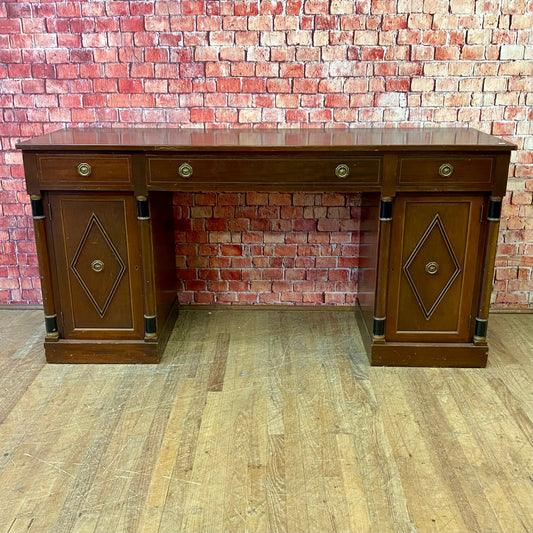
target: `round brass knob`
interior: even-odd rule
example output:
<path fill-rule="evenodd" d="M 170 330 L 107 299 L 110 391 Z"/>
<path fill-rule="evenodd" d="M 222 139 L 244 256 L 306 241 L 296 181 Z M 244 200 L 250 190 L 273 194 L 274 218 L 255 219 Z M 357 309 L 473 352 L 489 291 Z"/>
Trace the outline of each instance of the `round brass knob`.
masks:
<path fill-rule="evenodd" d="M 446 178 L 452 175 L 454 169 L 452 164 L 448 163 L 443 163 L 439 168 L 439 175 L 444 178 Z"/>
<path fill-rule="evenodd" d="M 91 266 L 92 270 L 96 272 L 101 272 L 104 268 L 104 262 L 98 259 L 93 261 L 92 260 Z"/>
<path fill-rule="evenodd" d="M 185 179 L 187 179 L 191 177 L 193 173 L 193 169 L 192 166 L 186 163 L 184 163 L 179 166 L 178 172 L 181 177 Z"/>
<path fill-rule="evenodd" d="M 77 170 L 79 175 L 83 177 L 87 177 L 91 174 L 92 170 L 91 165 L 85 162 L 78 164 Z"/>
<path fill-rule="evenodd" d="M 338 178 L 343 179 L 347 178 L 349 176 L 350 170 L 348 165 L 346 164 L 339 164 L 336 168 L 335 170 L 335 174 Z"/>
<path fill-rule="evenodd" d="M 430 262 L 425 265 L 425 270 L 428 274 L 432 275 L 437 273 L 439 269 L 439 267 L 438 263 L 434 262 Z"/>

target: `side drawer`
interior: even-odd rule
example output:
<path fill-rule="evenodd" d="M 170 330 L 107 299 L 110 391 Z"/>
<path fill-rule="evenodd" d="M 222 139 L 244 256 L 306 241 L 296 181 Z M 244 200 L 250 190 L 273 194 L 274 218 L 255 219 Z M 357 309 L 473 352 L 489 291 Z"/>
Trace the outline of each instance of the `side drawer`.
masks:
<path fill-rule="evenodd" d="M 250 185 L 262 189 L 289 189 L 293 187 L 313 189 L 338 190 L 348 190 L 376 186 L 380 185 L 382 172 L 381 157 L 365 156 L 328 155 L 311 157 L 303 157 L 298 154 L 291 156 L 286 154 L 266 156 L 262 155 L 237 157 L 233 156 L 183 154 L 183 155 L 149 155 L 147 160 L 148 184 L 154 188 L 187 189 L 217 187 L 237 189 Z"/>
<path fill-rule="evenodd" d="M 440 155 L 404 157 L 400 157 L 397 183 L 401 186 L 426 186 L 442 188 L 468 187 L 469 185 L 478 188 L 491 185 L 494 180 L 494 160 L 491 156 L 461 155 L 448 155 L 444 153 Z"/>
<path fill-rule="evenodd" d="M 36 158 L 38 179 L 41 186 L 46 189 L 81 188 L 85 190 L 96 189 L 129 189 L 132 183 L 131 160 L 130 155 L 118 155 L 87 153 L 69 153 L 68 155 L 54 154 L 38 154 Z"/>

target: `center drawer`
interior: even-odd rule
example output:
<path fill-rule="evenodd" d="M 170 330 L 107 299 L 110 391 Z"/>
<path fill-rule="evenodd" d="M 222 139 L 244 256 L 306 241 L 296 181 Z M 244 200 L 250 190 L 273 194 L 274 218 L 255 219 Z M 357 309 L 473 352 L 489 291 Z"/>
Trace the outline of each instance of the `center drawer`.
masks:
<path fill-rule="evenodd" d="M 222 188 L 226 190 L 238 190 L 252 186 L 258 189 L 268 189 L 287 190 L 293 188 L 315 190 L 334 190 L 347 191 L 380 185 L 382 172 L 381 157 L 365 156 L 328 155 L 311 157 L 303 157 L 298 154 L 244 156 L 240 157 L 233 156 L 184 154 L 180 155 L 154 155 L 147 156 L 148 186 L 159 189 L 193 190 L 200 188 Z"/>

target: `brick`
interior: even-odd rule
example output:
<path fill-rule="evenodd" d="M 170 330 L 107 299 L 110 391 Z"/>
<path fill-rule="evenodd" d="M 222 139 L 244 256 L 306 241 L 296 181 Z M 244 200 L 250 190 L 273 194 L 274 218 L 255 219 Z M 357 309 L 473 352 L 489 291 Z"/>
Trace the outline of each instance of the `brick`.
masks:
<path fill-rule="evenodd" d="M 280 65 L 280 76 L 284 78 L 302 78 L 304 75 L 304 68 L 303 64 L 297 63 L 284 63 Z"/>
<path fill-rule="evenodd" d="M 354 45 L 378 45 L 378 33 L 373 31 L 359 31 L 355 30 L 354 33 Z"/>
<path fill-rule="evenodd" d="M 241 80 L 237 79 L 233 79 L 229 78 L 230 79 L 217 79 L 217 92 L 240 92 L 242 87 Z"/>
<path fill-rule="evenodd" d="M 495 273 L 495 279 L 498 280 L 512 280 L 517 278 L 518 272 L 518 268 L 516 267 L 512 267 L 514 268 L 496 268 Z"/>
<path fill-rule="evenodd" d="M 471 46 L 465 46 L 463 47 L 460 55 L 460 59 L 465 60 L 480 60 L 484 58 L 484 47 L 479 45 L 475 45 Z"/>
<path fill-rule="evenodd" d="M 263 280 L 267 280 L 272 281 L 279 280 L 283 279 L 283 269 L 279 268 L 264 268 L 262 274 Z"/>
<path fill-rule="evenodd" d="M 333 117 L 332 110 L 328 109 L 313 109 L 309 111 L 309 122 L 331 122 Z"/>
<path fill-rule="evenodd" d="M 260 36 L 260 42 L 261 46 L 268 46 L 272 47 L 285 45 L 286 33 L 281 31 L 261 31 Z"/>
<path fill-rule="evenodd" d="M 469 14 L 474 12 L 474 0 L 450 0 L 450 9 L 452 13 L 465 14 Z"/>
<path fill-rule="evenodd" d="M 261 14 L 280 15 L 283 13 L 283 3 L 279 0 L 263 0 L 260 6 L 260 10 Z"/>
<path fill-rule="evenodd" d="M 411 59 L 414 61 L 428 61 L 433 59 L 435 50 L 432 46 L 413 46 L 411 52 Z"/>
<path fill-rule="evenodd" d="M 340 48 L 343 45 L 349 45 L 353 44 L 353 35 L 351 31 L 329 31 L 329 44 L 333 47 L 338 47 L 339 56 L 343 56 L 340 58 L 343 59 L 346 57 L 345 51 Z M 353 50 L 355 47 L 349 47 Z M 350 57 L 347 58 L 350 59 Z"/>
<path fill-rule="evenodd" d="M 533 14 L 513 14 L 511 18 L 511 29 L 519 29 L 530 30 L 533 26 Z"/>
<path fill-rule="evenodd" d="M 307 46 L 311 45 L 312 37 L 312 33 L 307 31 L 299 31 L 295 30 L 288 33 L 287 38 L 287 44 L 290 46 Z M 302 56 L 304 53 L 308 54 L 307 59 L 312 60 L 317 60 L 316 54 L 319 53 L 319 50 L 309 49 L 306 50 L 302 49 L 299 56 L 297 56 L 297 60 L 305 60 L 306 58 Z M 308 56 L 312 54 L 313 55 L 312 59 Z"/>
<path fill-rule="evenodd" d="M 302 301 L 303 300 L 303 296 L 301 294 L 297 293 L 292 293 L 288 292 L 290 293 L 281 293 L 281 301 L 284 302 L 289 302 L 298 303 Z"/>
<path fill-rule="evenodd" d="M 303 0 L 288 0 L 287 2 L 286 9 L 286 13 L 289 15 L 300 15 L 301 13 L 302 8 Z"/>
<path fill-rule="evenodd" d="M 329 244 L 330 242 L 332 233 L 328 232 L 314 232 L 310 234 L 309 235 L 307 241 L 310 244 Z"/>
<path fill-rule="evenodd" d="M 266 85 L 267 91 L 271 93 L 291 93 L 291 84 L 289 80 L 285 79 L 268 79 Z"/>
<path fill-rule="evenodd" d="M 292 201 L 292 196 L 288 193 L 268 193 L 268 206 L 290 206 Z M 259 216 L 279 216 L 279 211 L 276 207 L 275 210 L 263 208 L 259 210 Z"/>
<path fill-rule="evenodd" d="M 305 0 L 304 10 L 305 14 L 327 14 L 329 11 L 329 2 L 325 0 Z"/>
<path fill-rule="evenodd" d="M 230 231 L 248 231 L 250 226 L 250 220 L 248 219 L 233 219 L 228 222 L 228 227 Z"/>
<path fill-rule="evenodd" d="M 319 221 L 318 219 L 317 227 L 318 231 L 326 231 L 330 232 L 335 231 L 339 231 L 340 227 L 340 221 L 336 219 L 320 219 Z"/>
<path fill-rule="evenodd" d="M 385 87 L 386 91 L 399 92 L 406 92 L 409 90 L 410 80 L 408 79 L 403 79 L 400 78 L 396 79 L 387 79 Z"/>
<path fill-rule="evenodd" d="M 422 29 L 427 29 L 431 28 L 431 25 L 433 18 L 431 15 L 427 14 L 411 13 L 408 18 L 407 23 L 407 27 L 415 30 Z"/>
<path fill-rule="evenodd" d="M 348 107 L 349 99 L 348 95 L 339 95 L 341 94 L 336 95 L 328 94 L 325 98 L 325 106 L 331 108 L 343 108 Z"/>
<path fill-rule="evenodd" d="M 279 303 L 279 294 L 275 293 L 260 293 L 259 296 L 259 302 L 265 304 L 272 304 Z"/>
<path fill-rule="evenodd" d="M 324 303 L 327 304 L 333 305 L 333 304 L 337 305 L 344 304 L 345 302 L 345 294 L 341 293 L 337 293 L 327 292 L 324 296 Z"/>
<path fill-rule="evenodd" d="M 533 62 L 529 61 L 517 61 L 519 60 L 499 64 L 500 65 L 498 73 L 500 75 L 520 76 L 533 75 Z"/>
<path fill-rule="evenodd" d="M 295 220 L 293 226 L 293 231 L 300 232 L 312 232 L 316 231 L 316 226 L 317 224 L 315 220 L 307 220 L 303 219 L 301 220 Z"/>
<path fill-rule="evenodd" d="M 190 118 L 191 122 L 200 123 L 212 123 L 214 120 L 214 110 L 210 109 L 191 109 Z"/>
<path fill-rule="evenodd" d="M 433 14 L 438 13 L 448 13 L 449 5 L 450 5 L 449 1 L 443 0 L 424 0 L 423 7 L 423 13 L 431 13 Z"/>
<path fill-rule="evenodd" d="M 422 40 L 422 44 L 424 45 L 443 46 L 447 44 L 448 36 L 447 31 L 438 31 L 432 30 L 434 31 L 427 31 L 423 32 Z"/>
<path fill-rule="evenodd" d="M 275 47 L 270 50 L 270 58 L 271 62 L 276 62 L 281 63 L 286 62 L 290 62 L 294 61 L 295 55 L 295 48 L 287 48 Z"/>
<path fill-rule="evenodd" d="M 222 18 L 222 29 L 225 31 L 243 31 L 247 29 L 247 18 L 243 16 L 226 16 Z"/>
<path fill-rule="evenodd" d="M 281 108 L 299 108 L 299 95 L 295 94 L 278 94 L 275 101 L 276 103 L 276 107 Z"/>
<path fill-rule="evenodd" d="M 394 13 L 396 10 L 396 2 L 392 0 L 371 0 L 371 13 Z"/>
<path fill-rule="evenodd" d="M 525 50 L 525 45 L 502 45 L 500 49 L 500 60 L 519 60 L 524 58 Z"/>
<path fill-rule="evenodd" d="M 299 27 L 299 21 L 298 17 L 294 16 L 278 16 L 274 18 L 274 30 L 278 31 L 279 30 L 297 30 Z"/>
<path fill-rule="evenodd" d="M 0 34 L 20 34 L 22 30 L 21 20 L 13 19 L 0 19 Z"/>
<path fill-rule="evenodd" d="M 257 109 L 242 109 L 238 111 L 238 121 L 241 123 L 258 123 L 262 121 L 261 110 Z"/>

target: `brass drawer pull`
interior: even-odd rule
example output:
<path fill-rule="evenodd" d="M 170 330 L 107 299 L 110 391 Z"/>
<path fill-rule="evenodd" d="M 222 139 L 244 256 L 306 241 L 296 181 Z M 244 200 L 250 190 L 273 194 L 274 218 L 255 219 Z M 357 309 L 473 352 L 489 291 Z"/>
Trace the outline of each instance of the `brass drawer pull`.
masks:
<path fill-rule="evenodd" d="M 191 177 L 193 173 L 193 169 L 192 166 L 186 163 L 184 163 L 179 166 L 178 172 L 181 177 L 185 179 L 187 179 Z"/>
<path fill-rule="evenodd" d="M 87 177 L 91 175 L 92 169 L 91 165 L 85 162 L 78 164 L 77 170 L 79 175 L 83 177 Z"/>
<path fill-rule="evenodd" d="M 104 267 L 104 262 L 98 259 L 92 261 L 91 266 L 92 270 L 96 272 L 100 272 L 103 271 Z"/>
<path fill-rule="evenodd" d="M 343 179 L 347 178 L 349 176 L 350 170 L 348 165 L 346 164 L 339 164 L 336 168 L 335 170 L 335 174 L 338 178 Z"/>
<path fill-rule="evenodd" d="M 446 178 L 451 176 L 453 172 L 454 169 L 452 164 L 448 163 L 444 163 L 439 167 L 439 171 L 438 172 L 441 177 Z"/>
<path fill-rule="evenodd" d="M 437 273 L 439 269 L 439 267 L 438 263 L 434 262 L 430 262 L 425 265 L 425 270 L 428 274 L 432 275 Z"/>

